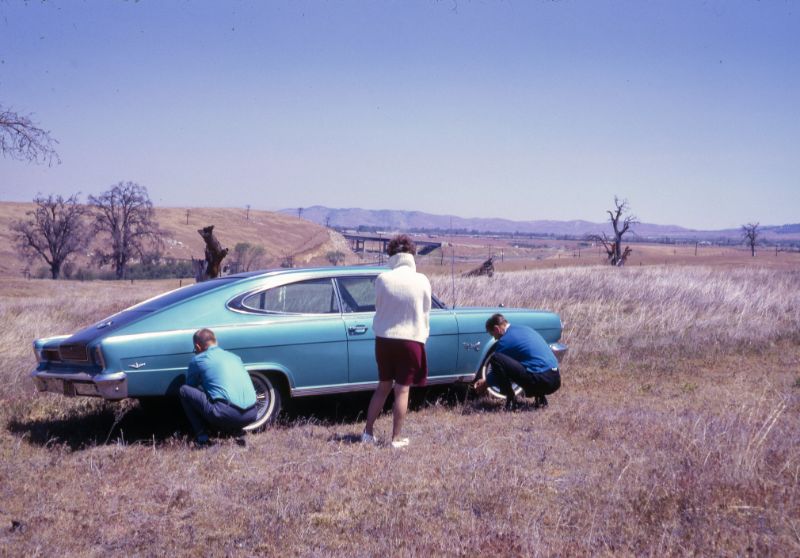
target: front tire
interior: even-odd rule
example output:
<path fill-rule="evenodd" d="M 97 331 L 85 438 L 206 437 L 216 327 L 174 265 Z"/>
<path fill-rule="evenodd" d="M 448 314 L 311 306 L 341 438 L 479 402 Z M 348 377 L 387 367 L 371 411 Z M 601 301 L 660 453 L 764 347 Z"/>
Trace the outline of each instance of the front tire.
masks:
<path fill-rule="evenodd" d="M 482 379 L 486 381 L 488 388 L 486 392 L 490 397 L 501 400 L 506 400 L 506 396 L 502 394 L 498 388 L 489 382 L 488 377 L 492 369 L 491 364 L 491 358 L 494 353 L 490 353 L 486 358 L 482 364 L 476 379 Z M 515 395 L 519 396 L 523 394 L 523 388 L 512 382 L 512 386 L 514 390 Z"/>
<path fill-rule="evenodd" d="M 268 424 L 274 422 L 281 411 L 283 395 L 279 386 L 275 378 L 260 372 L 250 372 L 250 377 L 256 392 L 256 404 L 258 411 L 256 420 L 242 429 L 246 431 L 256 431 Z"/>

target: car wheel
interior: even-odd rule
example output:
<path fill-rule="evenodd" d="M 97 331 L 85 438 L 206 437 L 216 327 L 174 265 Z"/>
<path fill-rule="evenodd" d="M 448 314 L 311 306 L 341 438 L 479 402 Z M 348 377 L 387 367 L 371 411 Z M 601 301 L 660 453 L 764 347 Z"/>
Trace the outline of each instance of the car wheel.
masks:
<path fill-rule="evenodd" d="M 488 380 L 488 377 L 492 369 L 491 360 L 492 354 L 488 354 L 480 369 L 476 379 L 481 379 L 486 380 L 488 388 L 486 392 L 491 397 L 502 400 L 506 400 L 506 396 L 501 393 L 499 389 Z M 516 396 L 519 396 L 523 394 L 523 389 L 515 383 L 511 382 Z"/>
<path fill-rule="evenodd" d="M 250 372 L 250 377 L 256 392 L 256 404 L 258 412 L 256 420 L 242 429 L 246 431 L 256 431 L 265 425 L 274 421 L 280 412 L 282 405 L 282 393 L 274 378 L 259 372 Z"/>

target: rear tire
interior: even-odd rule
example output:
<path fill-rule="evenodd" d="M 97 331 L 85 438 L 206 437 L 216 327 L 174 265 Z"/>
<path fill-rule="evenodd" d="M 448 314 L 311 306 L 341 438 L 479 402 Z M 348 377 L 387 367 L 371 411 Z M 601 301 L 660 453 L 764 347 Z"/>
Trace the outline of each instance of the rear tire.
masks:
<path fill-rule="evenodd" d="M 275 378 L 261 372 L 250 372 L 250 377 L 256 392 L 256 404 L 258 411 L 256 420 L 252 423 L 244 427 L 243 430 L 251 432 L 256 431 L 275 421 L 280 412 L 282 407 L 283 395 L 279 385 Z"/>
<path fill-rule="evenodd" d="M 488 388 L 486 392 L 490 397 L 501 400 L 506 400 L 506 396 L 501 393 L 498 388 L 488 382 L 488 376 L 491 371 L 491 358 L 494 353 L 490 353 L 483 362 L 479 371 L 476 379 L 481 379 L 486 380 Z M 524 395 L 523 388 L 512 382 L 512 387 L 514 388 L 514 392 L 516 396 Z"/>

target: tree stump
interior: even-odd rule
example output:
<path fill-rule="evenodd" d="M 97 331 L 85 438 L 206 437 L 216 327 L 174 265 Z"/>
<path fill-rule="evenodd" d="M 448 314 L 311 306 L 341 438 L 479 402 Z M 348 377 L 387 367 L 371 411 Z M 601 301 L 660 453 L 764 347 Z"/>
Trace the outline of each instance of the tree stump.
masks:
<path fill-rule="evenodd" d="M 218 240 L 213 233 L 214 225 L 210 225 L 198 230 L 206 245 L 204 255 L 206 260 L 202 261 L 193 259 L 193 265 L 195 272 L 196 281 L 200 282 L 220 276 L 221 266 L 223 260 L 229 252 L 229 248 L 223 248 Z"/>

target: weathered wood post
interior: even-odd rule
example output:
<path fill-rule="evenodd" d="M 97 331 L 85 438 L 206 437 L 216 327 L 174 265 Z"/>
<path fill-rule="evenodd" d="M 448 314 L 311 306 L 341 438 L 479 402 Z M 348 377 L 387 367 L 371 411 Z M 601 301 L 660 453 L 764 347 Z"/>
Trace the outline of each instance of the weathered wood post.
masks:
<path fill-rule="evenodd" d="M 206 245 L 204 255 L 206 260 L 202 261 L 193 259 L 193 265 L 195 273 L 195 278 L 197 282 L 201 282 L 213 278 L 219 277 L 221 268 L 222 261 L 229 252 L 229 248 L 223 248 L 218 240 L 213 233 L 214 225 L 210 225 L 198 230 Z"/>

